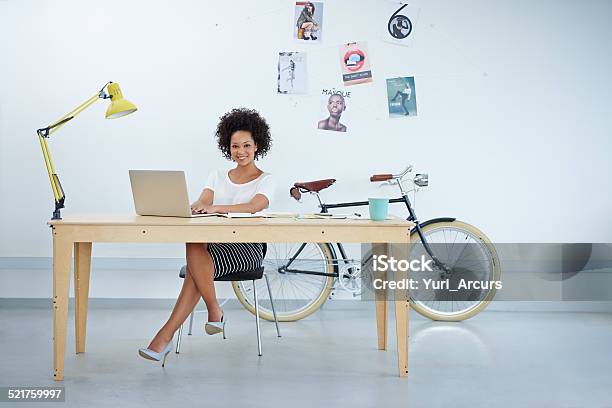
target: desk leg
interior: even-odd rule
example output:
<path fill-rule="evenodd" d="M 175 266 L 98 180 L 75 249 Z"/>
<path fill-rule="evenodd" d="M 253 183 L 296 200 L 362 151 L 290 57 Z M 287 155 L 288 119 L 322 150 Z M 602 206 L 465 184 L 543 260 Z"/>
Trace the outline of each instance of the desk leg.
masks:
<path fill-rule="evenodd" d="M 408 377 L 408 347 L 409 325 L 409 309 L 410 307 L 408 290 L 394 290 L 394 297 L 397 343 L 398 363 L 399 373 L 400 377 Z M 393 256 L 397 259 L 408 259 L 408 244 L 394 244 L 392 250 Z M 395 271 L 395 281 L 399 282 L 409 278 L 409 272 Z"/>
<path fill-rule="evenodd" d="M 61 236 L 53 228 L 53 332 L 54 379 L 61 382 L 64 378 L 64 365 L 66 336 L 70 279 L 70 274 L 72 251 L 72 242 Z"/>
<path fill-rule="evenodd" d="M 92 242 L 78 242 L 74 244 L 74 280 L 75 302 L 75 315 L 76 353 L 85 353 L 86 331 L 88 304 L 89 283 L 90 277 Z"/>
<path fill-rule="evenodd" d="M 386 350 L 387 338 L 387 326 L 388 314 L 387 293 L 387 289 L 375 290 L 376 318 L 377 327 L 378 349 L 381 350 Z M 372 255 L 382 255 L 388 253 L 388 244 L 384 243 L 376 243 L 372 245 Z M 387 273 L 378 271 L 373 273 L 373 278 L 385 280 L 387 279 Z"/>

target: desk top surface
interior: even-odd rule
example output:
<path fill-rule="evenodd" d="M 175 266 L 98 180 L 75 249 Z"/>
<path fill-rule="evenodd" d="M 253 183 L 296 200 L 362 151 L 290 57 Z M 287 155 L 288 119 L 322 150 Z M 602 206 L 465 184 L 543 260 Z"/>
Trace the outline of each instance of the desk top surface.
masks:
<path fill-rule="evenodd" d="M 329 226 L 389 227 L 411 227 L 415 224 L 398 217 L 382 221 L 373 221 L 369 219 L 312 219 L 290 218 L 236 218 L 214 217 L 197 217 L 191 218 L 125 215 L 83 214 L 66 216 L 61 220 L 51 220 L 47 223 L 54 226 L 67 225 L 102 225 L 152 226 L 196 226 L 200 225 L 255 226 Z"/>

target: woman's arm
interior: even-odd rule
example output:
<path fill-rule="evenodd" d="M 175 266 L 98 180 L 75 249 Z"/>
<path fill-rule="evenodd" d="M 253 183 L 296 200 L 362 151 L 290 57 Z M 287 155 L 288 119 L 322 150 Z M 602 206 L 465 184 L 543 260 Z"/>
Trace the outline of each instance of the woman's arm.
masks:
<path fill-rule="evenodd" d="M 193 213 L 204 212 L 212 212 L 214 211 L 209 211 L 209 207 L 211 207 L 213 202 L 214 193 L 211 189 L 205 188 L 202 192 L 200 196 L 197 201 L 191 204 L 191 209 Z"/>
<path fill-rule="evenodd" d="M 239 212 L 244 213 L 254 213 L 263 210 L 268 207 L 269 203 L 268 199 L 265 195 L 261 194 L 256 194 L 250 202 L 241 204 L 229 205 L 213 205 L 208 208 L 207 212 L 228 213 L 232 212 L 235 213 Z"/>
<path fill-rule="evenodd" d="M 314 16 L 307 13 L 305 9 L 303 9 L 298 18 L 297 23 L 298 28 L 302 28 L 303 23 L 311 22 L 315 24 L 316 26 L 316 21 L 314 20 Z"/>
<path fill-rule="evenodd" d="M 303 9 L 299 16 L 297 22 L 297 26 L 298 28 L 302 28 L 302 25 L 305 21 L 305 17 L 304 15 L 305 13 Z"/>

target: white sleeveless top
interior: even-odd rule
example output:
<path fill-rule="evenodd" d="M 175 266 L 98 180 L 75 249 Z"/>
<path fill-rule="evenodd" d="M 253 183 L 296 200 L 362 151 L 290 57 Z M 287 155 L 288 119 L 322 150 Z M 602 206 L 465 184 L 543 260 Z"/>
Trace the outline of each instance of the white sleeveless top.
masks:
<path fill-rule="evenodd" d="M 262 194 L 267 197 L 270 204 L 274 193 L 274 186 L 271 174 L 264 172 L 257 178 L 244 184 L 237 184 L 231 181 L 229 177 L 228 170 L 215 170 L 209 174 L 204 188 L 208 188 L 214 192 L 213 205 L 231 205 L 249 203 L 255 195 Z"/>

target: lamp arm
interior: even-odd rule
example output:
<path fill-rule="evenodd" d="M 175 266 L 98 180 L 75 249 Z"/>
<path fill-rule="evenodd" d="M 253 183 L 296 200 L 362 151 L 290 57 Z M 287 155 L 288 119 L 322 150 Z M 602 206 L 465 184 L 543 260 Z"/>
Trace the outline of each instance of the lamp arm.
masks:
<path fill-rule="evenodd" d="M 50 182 L 54 196 L 55 202 L 55 208 L 52 219 L 61 219 L 60 209 L 64 207 L 65 195 L 58 176 L 54 168 L 50 151 L 48 145 L 47 140 L 49 136 L 58 130 L 68 122 L 97 101 L 99 99 L 106 99 L 110 97 L 103 91 L 110 82 L 104 85 L 100 91 L 50 125 L 44 128 L 37 129 L 37 132 Z"/>
<path fill-rule="evenodd" d="M 54 133 L 58 130 L 69 121 L 75 117 L 84 110 L 90 106 L 94 103 L 100 98 L 99 94 L 96 94 L 71 111 L 60 118 L 48 126 L 44 128 L 38 129 L 39 132 L 43 132 L 43 137 L 48 137 Z"/>

